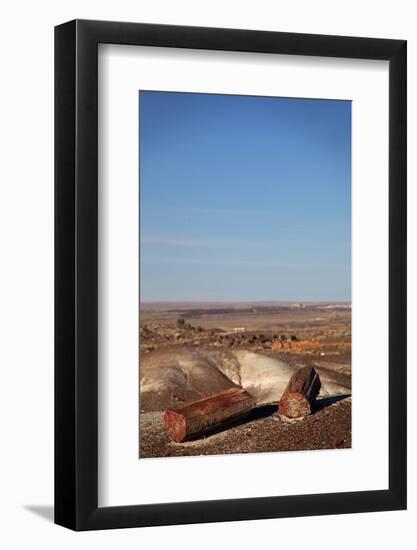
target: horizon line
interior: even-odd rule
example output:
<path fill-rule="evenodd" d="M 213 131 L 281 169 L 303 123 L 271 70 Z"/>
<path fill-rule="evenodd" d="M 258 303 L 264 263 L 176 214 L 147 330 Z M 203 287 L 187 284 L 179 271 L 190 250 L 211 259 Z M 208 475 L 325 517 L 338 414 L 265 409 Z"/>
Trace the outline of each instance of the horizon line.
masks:
<path fill-rule="evenodd" d="M 295 300 L 288 299 L 284 300 L 276 299 L 252 300 L 245 299 L 243 300 L 238 300 L 214 299 L 210 300 L 202 299 L 186 300 L 176 299 L 174 300 L 140 300 L 141 305 L 142 304 L 175 303 L 253 303 L 298 303 L 296 304 L 305 303 L 317 303 L 321 304 L 328 303 L 336 304 L 339 303 L 347 304 L 351 304 L 351 300 L 344 299 L 338 300 L 327 300 L 323 299 L 313 300 L 310 299 L 306 300 L 299 299 Z"/>

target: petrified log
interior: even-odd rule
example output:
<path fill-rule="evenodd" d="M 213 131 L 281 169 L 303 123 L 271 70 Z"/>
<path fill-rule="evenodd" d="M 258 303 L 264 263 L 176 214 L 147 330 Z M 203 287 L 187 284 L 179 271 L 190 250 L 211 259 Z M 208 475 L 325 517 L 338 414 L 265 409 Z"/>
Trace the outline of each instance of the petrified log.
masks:
<path fill-rule="evenodd" d="M 229 425 L 239 419 L 242 419 L 249 414 L 255 404 L 254 400 L 246 391 L 239 388 L 232 388 L 218 394 L 189 403 L 178 408 L 166 410 L 164 416 L 164 420 L 167 433 L 170 440 L 176 442 L 181 442 L 189 439 L 198 437 L 204 434 Z"/>
<path fill-rule="evenodd" d="M 279 403 L 279 413 L 287 417 L 294 418 L 305 417 L 311 413 L 311 409 L 321 388 L 321 384 L 319 376 L 313 367 L 303 367 L 295 372 L 291 378 L 283 394 Z"/>

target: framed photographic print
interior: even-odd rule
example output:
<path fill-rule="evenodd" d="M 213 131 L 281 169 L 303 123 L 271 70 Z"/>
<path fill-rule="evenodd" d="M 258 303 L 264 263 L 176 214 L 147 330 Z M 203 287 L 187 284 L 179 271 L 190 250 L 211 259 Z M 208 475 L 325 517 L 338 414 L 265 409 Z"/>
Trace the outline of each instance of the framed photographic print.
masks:
<path fill-rule="evenodd" d="M 55 321 L 55 523 L 76 530 L 115 528 L 406 509 L 406 41 L 396 40 L 75 20 L 55 28 Z"/>

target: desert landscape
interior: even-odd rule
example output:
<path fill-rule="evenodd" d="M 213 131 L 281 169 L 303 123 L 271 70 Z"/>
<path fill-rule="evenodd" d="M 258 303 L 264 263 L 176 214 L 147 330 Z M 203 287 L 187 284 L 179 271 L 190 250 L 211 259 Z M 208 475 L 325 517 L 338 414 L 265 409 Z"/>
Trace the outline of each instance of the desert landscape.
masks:
<path fill-rule="evenodd" d="M 140 319 L 139 458 L 351 448 L 351 101 L 339 100 L 157 91 L 139 91 L 140 159 Z"/>
<path fill-rule="evenodd" d="M 140 323 L 140 458 L 256 452 L 351 448 L 351 302 L 291 303 L 287 302 L 225 303 L 188 302 L 180 303 L 141 303 Z M 169 431 L 174 417 L 174 428 L 178 428 L 176 417 L 194 421 L 203 408 L 206 412 L 204 418 L 210 417 L 209 425 L 188 430 L 178 438 Z M 300 402 L 296 402 L 296 413 L 288 412 L 288 398 L 283 408 L 291 380 L 293 385 L 291 395 L 303 393 L 306 411 L 300 413 Z M 225 414 L 233 406 L 239 414 Z"/>

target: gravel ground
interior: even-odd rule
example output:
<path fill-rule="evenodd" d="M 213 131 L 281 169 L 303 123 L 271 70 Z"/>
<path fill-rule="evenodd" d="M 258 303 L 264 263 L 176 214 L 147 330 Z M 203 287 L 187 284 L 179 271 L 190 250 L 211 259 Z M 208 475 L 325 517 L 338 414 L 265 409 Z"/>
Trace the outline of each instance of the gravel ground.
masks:
<path fill-rule="evenodd" d="M 278 413 L 276 405 L 267 405 L 254 410 L 249 418 L 243 423 L 197 440 L 181 443 L 170 443 L 166 437 L 163 421 L 163 412 L 149 412 L 140 414 L 140 458 L 175 456 L 187 456 L 280 451 L 292 451 L 343 448 L 351 448 L 351 397 L 321 399 L 315 412 L 302 420 L 287 420 Z"/>

